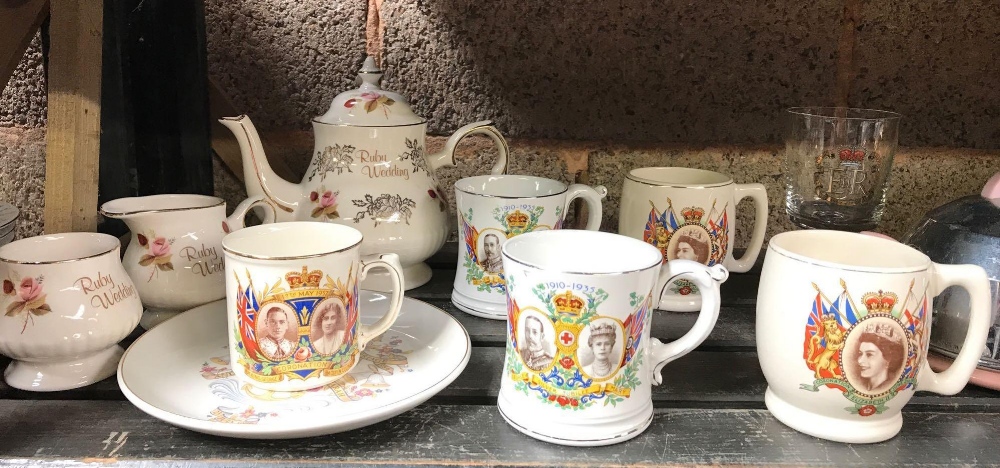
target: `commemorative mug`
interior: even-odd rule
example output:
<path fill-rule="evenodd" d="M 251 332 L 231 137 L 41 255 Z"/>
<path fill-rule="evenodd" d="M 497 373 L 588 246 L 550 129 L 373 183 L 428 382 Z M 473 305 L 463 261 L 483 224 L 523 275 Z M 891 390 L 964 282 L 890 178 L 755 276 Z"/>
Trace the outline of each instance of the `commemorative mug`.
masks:
<path fill-rule="evenodd" d="M 732 272 L 745 272 L 752 268 L 762 247 L 768 215 L 768 202 L 765 187 L 761 184 L 736 184 L 730 176 L 711 171 L 677 167 L 646 167 L 630 170 L 624 183 L 620 206 L 619 233 L 651 244 L 661 252 L 664 262 L 676 259 L 688 259 L 708 266 L 722 265 Z M 688 279 L 679 279 L 672 282 L 659 299 L 658 308 L 673 311 L 699 311 L 701 296 L 699 288 Z M 754 227 L 749 244 L 742 258 L 735 258 L 732 251 L 736 228 L 735 207 L 744 197 L 750 197 L 755 205 Z"/>
<path fill-rule="evenodd" d="M 661 367 L 693 350 L 709 336 L 719 315 L 719 286 L 728 276 L 727 270 L 720 265 L 710 267 L 688 260 L 674 260 L 662 264 L 660 252 L 649 244 L 613 233 L 581 230 L 552 230 L 524 234 L 509 240 L 501 249 L 506 274 L 508 321 L 506 355 L 497 408 L 508 423 L 526 435 L 557 444 L 580 446 L 606 445 L 625 441 L 638 435 L 650 424 L 653 414 L 651 387 L 661 382 Z M 680 276 L 690 280 L 704 291 L 701 311 L 692 329 L 678 340 L 665 344 L 649 336 L 655 301 L 666 284 Z"/>
<path fill-rule="evenodd" d="M 770 240 L 760 280 L 757 305 L 756 336 L 758 356 L 768 385 L 765 395 L 766 406 L 777 419 L 796 430 L 820 438 L 849 443 L 873 443 L 893 438 L 902 428 L 901 409 L 918 389 L 946 395 L 956 394 L 966 385 L 984 348 L 991 321 L 989 281 L 981 266 L 935 264 L 924 254 L 901 243 L 867 235 L 840 231 L 811 230 L 780 233 Z M 933 318 L 932 299 L 950 286 L 966 288 L 971 298 L 968 328 L 961 351 L 948 371 L 934 374 L 926 360 Z"/>
<path fill-rule="evenodd" d="M 120 262 L 120 240 L 107 234 L 77 232 L 45 235 L 22 239 L 0 247 L 0 280 L 3 284 L 3 293 L 0 298 L 0 353 L 14 359 L 4 372 L 4 377 L 9 386 L 30 391 L 56 391 L 82 387 L 114 375 L 124 350 L 117 344 L 131 333 L 141 318 L 142 307 L 137 290 Z"/>
<path fill-rule="evenodd" d="M 581 197 L 589 206 L 586 230 L 599 230 L 602 217 L 602 198 L 608 193 L 604 186 L 591 187 L 581 184 L 568 185 L 552 179 L 521 175 L 487 175 L 461 179 L 455 183 L 456 201 L 460 241 L 457 269 L 451 301 L 460 309 L 475 316 L 499 320 L 506 320 L 506 289 L 501 251 L 502 246 L 507 240 L 523 233 L 562 228 L 567 209 L 573 200 Z"/>
<path fill-rule="evenodd" d="M 249 227 L 223 237 L 222 244 L 226 258 L 227 298 L 229 349 L 233 370 L 239 379 L 259 388 L 276 391 L 294 391 L 311 389 L 331 383 L 350 371 L 357 363 L 367 343 L 389 329 L 399 315 L 403 294 L 402 268 L 396 254 L 378 254 L 360 257 L 361 232 L 348 226 L 317 222 L 288 222 Z M 378 267 L 387 269 L 393 286 L 388 312 L 373 325 L 359 324 L 359 283 L 371 269 Z"/>

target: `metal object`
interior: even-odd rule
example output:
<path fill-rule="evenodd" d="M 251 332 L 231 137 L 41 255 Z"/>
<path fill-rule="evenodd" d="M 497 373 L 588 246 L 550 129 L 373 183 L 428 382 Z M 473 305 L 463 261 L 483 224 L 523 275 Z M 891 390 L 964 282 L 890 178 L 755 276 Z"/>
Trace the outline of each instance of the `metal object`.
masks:
<path fill-rule="evenodd" d="M 928 212 L 915 229 L 904 238 L 903 242 L 927 254 L 934 262 L 952 264 L 974 264 L 983 267 L 990 278 L 993 309 L 993 325 L 990 330 L 987 343 L 980 359 L 979 367 L 1000 371 L 1000 173 L 996 173 L 987 183 L 981 194 L 960 198 Z M 953 359 L 961 349 L 968 323 L 969 297 L 965 290 L 957 288 L 948 288 L 934 300 L 933 332 L 931 336 L 931 349 Z"/>

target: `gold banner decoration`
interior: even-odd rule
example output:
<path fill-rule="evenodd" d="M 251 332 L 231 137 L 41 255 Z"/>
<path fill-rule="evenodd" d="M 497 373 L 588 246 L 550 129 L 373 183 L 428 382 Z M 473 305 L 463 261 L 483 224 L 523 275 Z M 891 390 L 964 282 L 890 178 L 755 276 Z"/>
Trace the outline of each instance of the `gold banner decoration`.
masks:
<path fill-rule="evenodd" d="M 505 280 L 498 276 L 494 275 L 484 276 L 484 277 L 480 279 L 473 279 L 472 282 L 476 286 L 484 284 L 491 286 L 505 285 Z"/>
<path fill-rule="evenodd" d="M 535 374 L 526 372 L 518 374 L 512 371 L 511 376 L 512 380 L 516 382 L 524 382 L 543 389 L 552 394 L 576 398 L 594 394 L 615 394 L 626 398 L 630 396 L 631 390 L 626 388 L 620 388 L 610 383 L 598 384 L 593 384 L 584 388 L 572 390 L 567 390 L 559 388 L 545 382 Z"/>
<path fill-rule="evenodd" d="M 250 378 L 256 381 L 264 383 L 275 383 L 286 379 L 291 380 L 304 380 L 314 377 L 316 372 L 310 373 L 304 377 L 292 372 L 300 370 L 318 370 L 321 377 L 337 377 L 342 375 L 352 368 L 358 356 L 357 352 L 351 355 L 349 362 L 345 362 L 335 363 L 327 361 L 316 361 L 296 363 L 280 365 L 272 367 L 272 375 L 265 375 L 251 371 L 250 368 L 245 366 L 245 374 Z"/>

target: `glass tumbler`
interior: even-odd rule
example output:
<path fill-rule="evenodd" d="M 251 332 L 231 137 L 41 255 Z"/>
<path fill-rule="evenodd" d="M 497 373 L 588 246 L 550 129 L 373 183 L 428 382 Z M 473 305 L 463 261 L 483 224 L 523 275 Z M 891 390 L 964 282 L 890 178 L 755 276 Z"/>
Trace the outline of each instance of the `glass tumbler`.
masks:
<path fill-rule="evenodd" d="M 901 115 L 888 111 L 838 107 L 798 107 L 787 109 L 786 144 L 783 172 L 786 182 L 786 210 L 793 223 L 804 228 L 827 229 L 857 232 L 876 228 L 883 214 L 893 158 L 898 146 L 898 125 Z"/>

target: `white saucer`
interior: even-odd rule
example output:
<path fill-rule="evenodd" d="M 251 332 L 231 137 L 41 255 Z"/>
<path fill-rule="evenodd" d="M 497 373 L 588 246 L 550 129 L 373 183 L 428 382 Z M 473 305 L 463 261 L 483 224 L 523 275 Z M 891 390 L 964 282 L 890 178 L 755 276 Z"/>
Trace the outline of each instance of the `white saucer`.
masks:
<path fill-rule="evenodd" d="M 469 335 L 461 324 L 447 313 L 420 301 L 404 297 L 402 311 L 390 330 L 368 344 L 359 363 L 347 376 L 327 386 L 305 392 L 270 392 L 250 387 L 236 379 L 229 367 L 226 308 L 224 299 L 185 312 L 145 333 L 129 347 L 118 366 L 118 382 L 125 396 L 142 411 L 171 424 L 200 432 L 224 436 L 257 439 L 282 439 L 332 434 L 374 424 L 414 408 L 450 384 L 466 367 L 472 350 Z M 373 323 L 388 309 L 388 296 L 362 289 L 360 298 L 362 323 Z"/>

